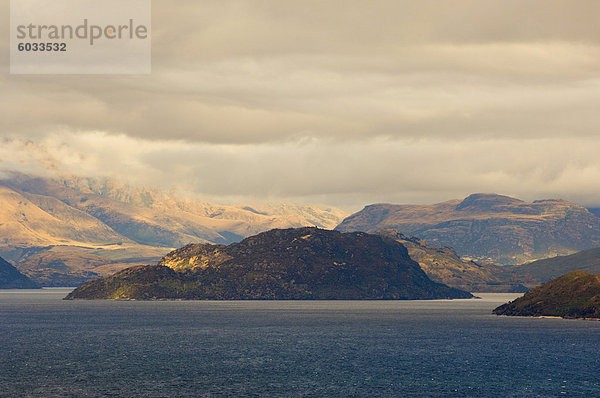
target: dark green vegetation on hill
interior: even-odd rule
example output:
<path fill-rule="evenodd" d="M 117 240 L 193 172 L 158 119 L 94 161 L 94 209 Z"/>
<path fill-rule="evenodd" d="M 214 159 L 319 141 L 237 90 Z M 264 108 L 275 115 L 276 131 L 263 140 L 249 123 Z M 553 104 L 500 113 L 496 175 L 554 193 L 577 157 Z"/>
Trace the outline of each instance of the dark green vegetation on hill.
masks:
<path fill-rule="evenodd" d="M 521 316 L 555 316 L 567 318 L 600 318 L 600 275 L 590 274 L 583 271 L 573 271 L 543 285 L 530 290 L 522 297 L 496 308 L 493 312 L 498 315 Z"/>
<path fill-rule="evenodd" d="M 582 251 L 568 256 L 560 256 L 537 261 L 509 268 L 504 271 L 504 277 L 530 285 L 538 285 L 549 281 L 571 271 L 580 270 L 595 274 L 600 274 L 600 248 Z"/>
<path fill-rule="evenodd" d="M 376 234 L 391 238 L 403 244 L 407 249 L 411 258 L 416 261 L 432 280 L 453 287 L 471 292 L 523 292 L 528 291 L 526 287 L 518 283 L 510 282 L 511 274 L 505 274 L 504 268 L 489 264 L 480 264 L 476 262 L 462 260 L 452 248 L 433 246 L 418 238 L 407 236 L 395 230 L 381 230 Z"/>
<path fill-rule="evenodd" d="M 273 230 L 250 237 L 241 242 L 228 245 L 195 244 L 186 246 L 170 253 L 156 266 L 144 266 L 127 269 L 110 277 L 86 283 L 69 295 L 67 299 L 417 299 L 472 298 L 470 293 L 431 281 L 415 261 L 411 260 L 405 247 L 394 240 L 364 233 L 343 233 L 315 228 Z"/>
<path fill-rule="evenodd" d="M 382 229 L 394 229 L 406 234 L 426 240 L 431 245 L 453 247 L 461 257 L 467 257 L 481 263 L 489 262 L 497 264 L 518 264 L 533 260 L 569 254 L 582 250 L 600 247 L 600 218 L 592 214 L 584 207 L 562 200 L 542 200 L 529 203 L 505 196 L 492 194 L 474 194 L 463 200 L 454 200 L 432 205 L 405 205 L 377 204 L 369 206 L 345 219 L 336 229 L 342 231 L 362 231 L 372 233 Z"/>
<path fill-rule="evenodd" d="M 0 289 L 36 289 L 40 287 L 37 284 L 26 276 L 19 272 L 16 268 L 6 261 L 0 257 Z"/>

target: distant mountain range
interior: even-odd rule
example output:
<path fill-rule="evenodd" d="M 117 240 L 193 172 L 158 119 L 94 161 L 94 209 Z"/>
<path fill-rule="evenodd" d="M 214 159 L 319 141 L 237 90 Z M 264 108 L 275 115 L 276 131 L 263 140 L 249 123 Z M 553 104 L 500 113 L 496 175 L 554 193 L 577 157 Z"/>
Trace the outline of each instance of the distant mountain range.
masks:
<path fill-rule="evenodd" d="M 549 281 L 569 272 L 577 270 L 586 271 L 593 274 L 600 274 L 600 247 L 594 249 L 586 250 L 567 256 L 560 256 L 536 261 L 505 269 L 501 277 L 507 280 L 510 280 L 530 286 L 538 285 Z"/>
<path fill-rule="evenodd" d="M 196 299 L 238 300 L 251 299 L 417 299 L 472 298 L 470 293 L 431 281 L 418 265 L 409 256 L 405 247 L 393 239 L 359 232 L 345 233 L 315 228 L 270 230 L 229 245 L 194 244 L 186 246 L 170 253 L 156 266 L 139 266 L 127 269 L 107 278 L 88 282 L 69 294 L 68 299 Z"/>
<path fill-rule="evenodd" d="M 529 287 L 542 283 L 571 270 L 582 268 L 596 272 L 595 251 L 537 262 L 531 260 L 571 254 L 580 250 L 600 247 L 600 218 L 581 206 L 561 200 L 545 200 L 528 203 L 509 197 L 491 194 L 474 194 L 463 200 L 454 200 L 434 205 L 371 205 L 345 219 L 346 213 L 334 208 L 286 204 L 268 205 L 217 205 L 185 198 L 173 192 L 135 188 L 111 180 L 72 177 L 59 179 L 39 178 L 13 173 L 0 180 L 0 256 L 12 261 L 21 272 L 43 286 L 74 286 L 136 265 L 157 263 L 167 252 L 190 243 L 228 244 L 267 230 L 314 226 L 325 229 L 378 233 L 403 243 L 413 258 L 434 281 L 468 291 L 523 291 L 523 284 Z M 522 264 L 508 269 L 495 265 Z"/>
<path fill-rule="evenodd" d="M 335 208 L 304 205 L 282 204 L 257 206 L 245 205 L 215 205 L 197 200 L 185 199 L 171 192 L 135 188 L 105 179 L 101 180 L 75 177 L 59 179 L 39 178 L 13 173 L 0 180 L 0 255 L 13 261 L 20 270 L 45 286 L 78 285 L 87 280 L 110 274 L 131 265 L 153 263 L 174 248 L 191 243 L 230 243 L 269 229 L 309 226 L 333 229 L 347 214 Z"/>
<path fill-rule="evenodd" d="M 569 254 L 582 250 L 600 247 L 600 218 L 581 206 L 562 200 L 541 200 L 528 203 L 518 199 L 494 194 L 474 194 L 463 200 L 454 200 L 432 205 L 405 205 L 379 204 L 371 205 L 345 219 L 336 229 L 340 231 L 355 231 L 374 232 L 384 229 L 393 229 L 425 240 L 431 245 L 453 247 L 461 257 L 474 260 L 480 263 L 493 263 L 501 265 L 520 264 L 534 260 Z"/>

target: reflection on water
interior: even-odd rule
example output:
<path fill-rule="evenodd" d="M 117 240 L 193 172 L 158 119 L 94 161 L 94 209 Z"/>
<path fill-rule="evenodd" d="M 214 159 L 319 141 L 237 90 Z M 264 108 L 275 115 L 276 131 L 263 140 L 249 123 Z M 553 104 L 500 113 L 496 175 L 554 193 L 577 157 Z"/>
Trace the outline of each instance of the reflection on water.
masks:
<path fill-rule="evenodd" d="M 255 397 L 304 396 L 318 397 L 461 396 L 501 397 L 514 396 L 600 396 L 596 372 L 600 367 L 600 322 L 497 317 L 490 310 L 520 294 L 479 294 L 480 300 L 390 301 L 239 301 L 152 302 L 62 301 L 70 289 L 46 289 L 42 291 L 0 291 L 0 397 L 37 396 L 144 396 L 149 397 L 242 396 Z"/>

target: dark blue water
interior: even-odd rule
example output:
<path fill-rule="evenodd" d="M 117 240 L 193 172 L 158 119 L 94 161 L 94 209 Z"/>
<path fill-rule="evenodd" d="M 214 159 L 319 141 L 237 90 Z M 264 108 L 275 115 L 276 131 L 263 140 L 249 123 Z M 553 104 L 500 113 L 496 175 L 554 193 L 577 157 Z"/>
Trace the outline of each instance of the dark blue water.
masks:
<path fill-rule="evenodd" d="M 7 397 L 422 397 L 546 397 L 573 396 L 600 397 L 600 322 L 498 317 L 489 314 L 491 309 L 516 295 L 485 295 L 483 300 L 403 302 L 72 302 L 59 300 L 69 291 L 52 289 L 39 292 L 0 291 L 0 397 Z"/>

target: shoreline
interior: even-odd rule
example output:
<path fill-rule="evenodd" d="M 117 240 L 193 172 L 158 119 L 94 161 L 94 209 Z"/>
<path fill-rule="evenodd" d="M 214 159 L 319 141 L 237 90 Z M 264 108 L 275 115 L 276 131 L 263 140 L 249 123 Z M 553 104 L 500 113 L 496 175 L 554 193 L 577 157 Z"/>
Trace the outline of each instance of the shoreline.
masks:
<path fill-rule="evenodd" d="M 583 318 L 567 317 L 547 315 L 530 316 L 526 315 L 504 315 L 492 314 L 499 317 L 520 318 L 525 318 L 548 319 L 560 319 L 565 320 L 588 321 L 594 321 L 596 322 L 600 321 L 600 318 Z"/>

